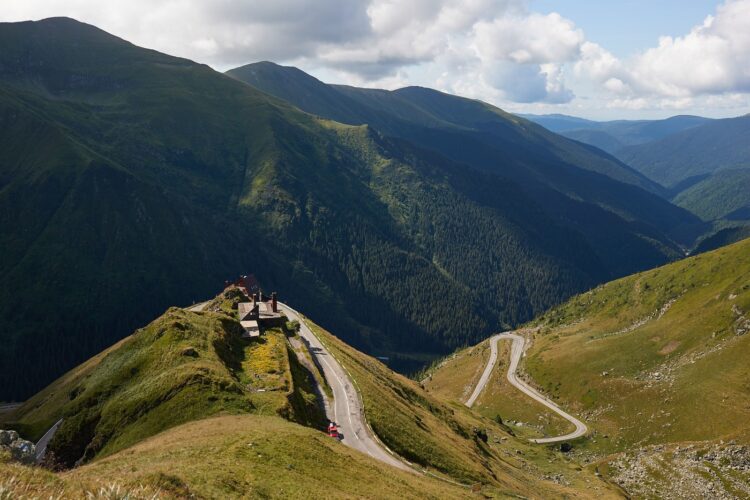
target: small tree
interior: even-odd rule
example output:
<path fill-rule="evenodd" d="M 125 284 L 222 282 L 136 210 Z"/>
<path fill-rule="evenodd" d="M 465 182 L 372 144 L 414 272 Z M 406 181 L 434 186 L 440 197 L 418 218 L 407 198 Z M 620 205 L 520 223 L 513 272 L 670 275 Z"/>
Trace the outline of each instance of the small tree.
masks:
<path fill-rule="evenodd" d="M 286 323 L 286 328 L 290 333 L 295 334 L 295 335 L 299 333 L 301 326 L 298 320 L 293 320 Z"/>

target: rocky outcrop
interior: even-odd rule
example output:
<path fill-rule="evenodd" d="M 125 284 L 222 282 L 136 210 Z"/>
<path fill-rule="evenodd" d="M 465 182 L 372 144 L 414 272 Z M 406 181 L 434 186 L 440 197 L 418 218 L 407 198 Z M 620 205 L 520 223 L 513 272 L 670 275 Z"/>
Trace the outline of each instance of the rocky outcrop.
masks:
<path fill-rule="evenodd" d="M 32 442 L 21 439 L 17 432 L 6 430 L 0 430 L 0 454 L 6 454 L 10 456 L 11 460 L 20 462 L 26 464 L 31 464 L 35 462 L 36 447 Z"/>
<path fill-rule="evenodd" d="M 750 448 L 744 445 L 726 444 L 692 444 L 685 446 L 667 447 L 660 445 L 628 453 L 610 464 L 613 479 L 635 498 L 694 499 L 714 498 L 719 499 L 737 499 L 750 497 Z"/>
<path fill-rule="evenodd" d="M 733 326 L 736 334 L 740 336 L 750 332 L 750 319 L 747 318 L 744 313 L 737 305 L 732 305 L 732 311 L 736 318 Z"/>

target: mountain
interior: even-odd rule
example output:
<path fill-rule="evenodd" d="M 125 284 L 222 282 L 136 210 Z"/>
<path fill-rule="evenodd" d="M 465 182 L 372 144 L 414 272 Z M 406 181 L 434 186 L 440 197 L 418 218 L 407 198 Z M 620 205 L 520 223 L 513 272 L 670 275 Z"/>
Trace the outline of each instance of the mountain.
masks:
<path fill-rule="evenodd" d="M 715 220 L 725 218 L 731 220 L 750 220 L 750 161 L 747 168 L 718 170 L 678 193 L 672 201 L 676 204 L 696 214 L 705 220 Z"/>
<path fill-rule="evenodd" d="M 564 115 L 522 115 L 552 131 L 581 142 L 592 145 L 610 153 L 627 163 L 619 154 L 620 150 L 628 146 L 650 143 L 680 132 L 711 122 L 709 118 L 687 115 L 680 115 L 660 120 L 621 120 L 597 122 Z"/>
<path fill-rule="evenodd" d="M 0 457 L 0 477 L 14 477 L 10 484 L 2 482 L 4 492 L 72 497 L 116 485 L 119 498 L 132 488 L 129 498 L 152 498 L 154 489 L 166 498 L 223 498 L 232 497 L 305 498 L 313 494 L 333 498 L 361 497 L 396 498 L 467 498 L 480 490 L 489 497 L 616 497 L 617 490 L 564 456 L 515 437 L 504 426 L 432 396 L 415 382 L 396 374 L 379 362 L 359 352 L 311 322 L 302 320 L 342 366 L 340 376 L 349 377 L 363 403 L 365 418 L 388 448 L 414 465 L 397 469 L 323 433 L 327 422 L 317 419 L 323 409 L 312 385 L 335 404 L 338 393 L 327 385 L 323 370 L 311 360 L 315 352 L 292 327 L 266 328 L 260 337 L 245 340 L 236 313 L 237 302 L 248 300 L 239 289 L 229 288 L 198 311 L 172 307 L 153 322 L 69 372 L 8 415 L 0 415 L 0 427 L 12 426 L 28 437 L 40 436 L 51 423 L 63 418 L 47 449 L 46 464 L 65 473 L 53 474 L 39 467 L 13 466 Z M 566 481 L 550 480 L 560 474 Z"/>
<path fill-rule="evenodd" d="M 4 152 L 0 169 L 0 277 L 6 285 L 0 292 L 0 400 L 23 399 L 75 365 L 138 328 L 169 306 L 212 294 L 226 280 L 252 271 L 266 291 L 272 289 L 359 349 L 390 358 L 393 368 L 416 369 L 433 357 L 482 338 L 502 326 L 524 322 L 567 297 L 603 281 L 679 257 L 701 221 L 648 191 L 654 184 L 615 160 L 485 104 L 418 88 L 393 92 L 333 88 L 373 124 L 349 125 L 313 116 L 282 100 L 197 63 L 147 50 L 72 19 L 55 18 L 42 21 L 0 24 L 0 142 Z M 370 116 L 375 102 L 381 111 Z"/>
<path fill-rule="evenodd" d="M 567 140 L 536 125 L 482 102 L 445 94 L 429 89 L 412 87 L 391 91 L 327 85 L 295 68 L 285 67 L 266 62 L 247 65 L 230 71 L 229 75 L 317 115 L 355 125 L 366 123 L 388 136 L 406 140 L 460 163 L 501 176 L 516 182 L 553 217 L 559 216 L 568 225 L 571 221 L 594 241 L 609 224 L 590 224 L 592 214 L 602 208 L 610 214 L 599 213 L 604 218 L 616 213 L 629 219 L 646 222 L 684 243 L 700 232 L 694 218 L 683 212 L 678 212 L 656 194 L 664 194 L 662 188 L 615 159 L 592 148 Z M 597 206 L 584 209 L 592 212 L 582 221 L 580 201 Z M 609 264 L 614 265 L 627 257 L 608 253 L 611 249 L 603 253 L 613 257 Z M 622 182 L 640 187 L 624 186 Z"/>
<path fill-rule="evenodd" d="M 559 133 L 574 130 L 580 130 L 596 128 L 600 122 L 595 121 L 573 116 L 561 114 L 547 114 L 543 115 L 529 114 L 520 114 L 517 115 L 538 124 L 551 131 Z"/>
<path fill-rule="evenodd" d="M 750 225 L 740 225 L 742 226 L 726 227 L 721 229 L 701 240 L 694 250 L 694 253 L 701 253 L 717 249 L 722 247 L 745 239 L 750 238 Z M 745 217 L 750 220 L 750 214 Z"/>
<path fill-rule="evenodd" d="M 723 169 L 747 168 L 750 164 L 750 115 L 740 117 L 716 120 L 701 125 L 644 145 L 627 147 L 618 153 L 618 157 L 652 179 L 666 186 L 673 186 L 681 182 Z"/>
<path fill-rule="evenodd" d="M 251 64 L 231 70 L 227 74 L 258 89 L 285 100 L 310 113 L 351 125 L 367 124 L 389 136 L 405 139 L 427 149 L 433 150 L 451 159 L 524 183 L 541 183 L 563 192 L 584 192 L 584 187 L 595 186 L 600 191 L 609 179 L 601 180 L 599 176 L 582 174 L 594 172 L 656 193 L 660 188 L 630 168 L 611 157 L 564 139 L 530 122 L 483 102 L 459 97 L 420 87 L 408 87 L 393 91 L 326 84 L 295 68 L 264 62 Z M 585 186 L 579 187 L 569 179 L 576 174 Z M 456 143 L 468 143 L 469 148 L 456 147 Z"/>
<path fill-rule="evenodd" d="M 624 147 L 623 143 L 616 137 L 602 130 L 594 129 L 578 129 L 574 130 L 558 132 L 562 135 L 571 139 L 596 147 L 613 155 Z"/>

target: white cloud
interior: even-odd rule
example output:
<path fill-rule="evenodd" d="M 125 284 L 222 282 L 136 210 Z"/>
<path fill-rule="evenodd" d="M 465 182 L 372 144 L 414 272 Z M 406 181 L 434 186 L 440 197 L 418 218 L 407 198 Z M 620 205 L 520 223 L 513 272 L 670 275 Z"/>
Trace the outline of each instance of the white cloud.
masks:
<path fill-rule="evenodd" d="M 642 53 L 632 61 L 631 80 L 644 90 L 669 97 L 685 97 L 704 94 L 716 94 L 735 91 L 750 92 L 750 0 L 735 0 L 726 2 L 717 9 L 716 15 L 707 17 L 703 24 L 692 29 L 690 33 L 681 37 L 662 37 L 657 46 Z"/>
<path fill-rule="evenodd" d="M 688 34 L 680 37 L 660 37 L 657 46 L 646 50 L 625 61 L 620 61 L 602 47 L 590 42 L 585 42 L 582 47 L 582 57 L 575 65 L 575 71 L 601 83 L 606 89 L 616 94 L 630 93 L 635 95 L 655 98 L 654 103 L 667 107 L 673 107 L 673 103 L 686 101 L 689 97 L 720 94 L 728 92 L 750 92 L 750 0 L 729 0 L 718 7 L 715 16 L 708 16 L 702 24 L 693 28 Z"/>
<path fill-rule="evenodd" d="M 572 22 L 555 13 L 544 15 L 532 13 L 521 16 L 506 16 L 497 18 L 491 21 L 480 21 L 474 28 L 476 45 L 482 57 L 489 59 L 504 60 L 522 64 L 534 63 L 539 64 L 570 61 L 577 58 L 584 39 L 582 31 L 576 28 Z"/>

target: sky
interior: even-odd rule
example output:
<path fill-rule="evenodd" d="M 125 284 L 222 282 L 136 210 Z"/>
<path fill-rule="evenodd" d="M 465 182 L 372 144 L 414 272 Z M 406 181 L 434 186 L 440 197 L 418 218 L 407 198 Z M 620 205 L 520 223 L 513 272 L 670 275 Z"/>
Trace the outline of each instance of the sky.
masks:
<path fill-rule="evenodd" d="M 326 82 L 392 89 L 410 85 L 420 85 L 487 101 L 513 113 L 563 113 L 594 119 L 661 118 L 683 113 L 723 118 L 750 113 L 750 0 L 604 0 L 159 0 L 1 0 L 0 21 L 34 20 L 63 15 L 87 22 L 136 44 L 208 64 L 219 71 L 262 60 L 294 65 Z"/>

